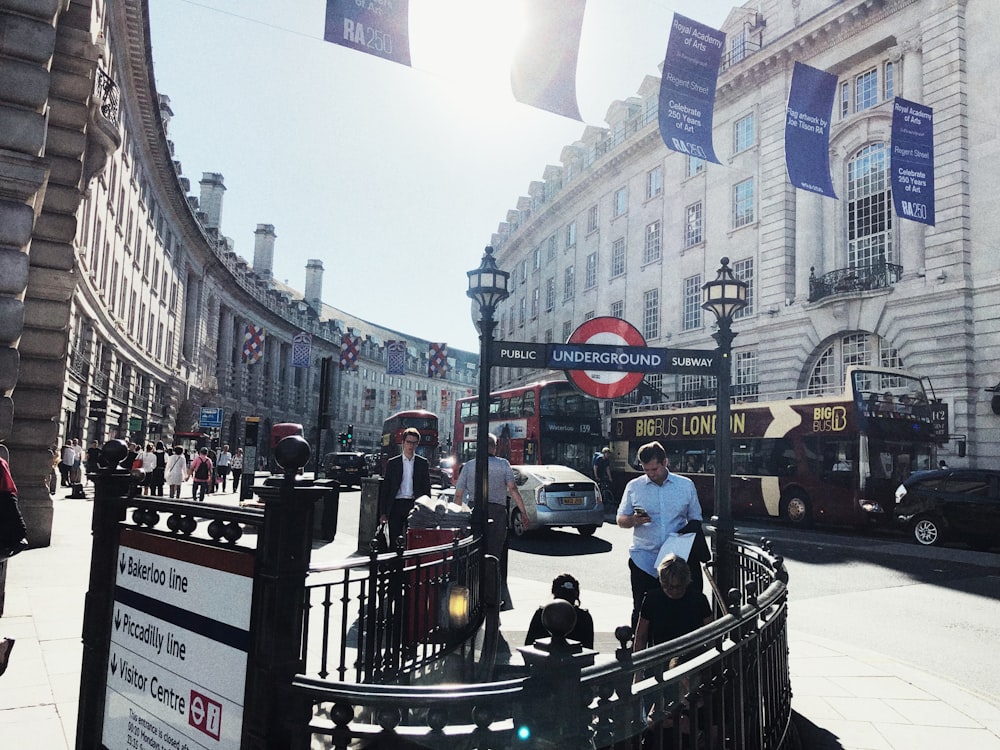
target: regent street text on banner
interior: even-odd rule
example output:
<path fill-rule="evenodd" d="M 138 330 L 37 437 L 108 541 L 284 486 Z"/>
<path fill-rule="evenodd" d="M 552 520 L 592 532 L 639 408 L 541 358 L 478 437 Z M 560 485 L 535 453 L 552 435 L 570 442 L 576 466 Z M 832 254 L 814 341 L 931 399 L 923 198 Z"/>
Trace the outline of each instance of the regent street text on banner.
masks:
<path fill-rule="evenodd" d="M 893 104 L 890 166 L 892 195 L 897 216 L 933 226 L 935 222 L 933 126 L 933 110 L 927 106 L 896 97 Z"/>
<path fill-rule="evenodd" d="M 789 93 L 786 115 L 785 142 L 786 165 L 790 181 L 795 187 L 836 199 L 836 194 L 830 177 L 829 144 L 831 120 L 837 85 L 837 76 L 796 61 Z"/>
<path fill-rule="evenodd" d="M 675 13 L 672 22 L 662 73 L 659 100 L 659 128 L 663 142 L 669 149 L 708 161 L 720 163 L 714 151 L 712 139 L 714 102 L 719 68 L 726 37 L 724 33 Z"/>

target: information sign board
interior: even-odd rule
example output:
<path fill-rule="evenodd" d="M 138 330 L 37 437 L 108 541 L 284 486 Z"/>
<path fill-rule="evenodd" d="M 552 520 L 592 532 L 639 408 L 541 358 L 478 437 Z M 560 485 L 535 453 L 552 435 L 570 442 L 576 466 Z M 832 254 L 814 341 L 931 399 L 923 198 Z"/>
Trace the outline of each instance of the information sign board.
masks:
<path fill-rule="evenodd" d="M 205 407 L 201 407 L 199 423 L 201 428 L 222 428 L 223 408 Z"/>

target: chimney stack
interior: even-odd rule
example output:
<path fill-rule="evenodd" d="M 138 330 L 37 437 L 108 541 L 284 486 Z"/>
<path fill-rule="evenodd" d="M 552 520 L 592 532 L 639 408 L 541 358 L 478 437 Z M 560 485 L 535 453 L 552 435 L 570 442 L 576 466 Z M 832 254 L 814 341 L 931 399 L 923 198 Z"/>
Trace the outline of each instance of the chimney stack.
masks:
<path fill-rule="evenodd" d="M 255 240 L 253 264 L 253 270 L 260 278 L 270 280 L 272 276 L 273 267 L 274 245 L 276 237 L 274 226 L 269 224 L 258 224 L 255 233 Z"/>
<path fill-rule="evenodd" d="M 304 295 L 306 303 L 313 307 L 317 314 L 321 313 L 322 297 L 322 280 L 324 268 L 321 260 L 315 259 L 307 260 L 305 286 Z"/>
<path fill-rule="evenodd" d="M 199 183 L 201 189 L 199 202 L 201 210 L 205 213 L 204 226 L 208 229 L 221 229 L 221 220 L 222 206 L 225 188 L 223 175 L 218 173 L 204 172 Z"/>

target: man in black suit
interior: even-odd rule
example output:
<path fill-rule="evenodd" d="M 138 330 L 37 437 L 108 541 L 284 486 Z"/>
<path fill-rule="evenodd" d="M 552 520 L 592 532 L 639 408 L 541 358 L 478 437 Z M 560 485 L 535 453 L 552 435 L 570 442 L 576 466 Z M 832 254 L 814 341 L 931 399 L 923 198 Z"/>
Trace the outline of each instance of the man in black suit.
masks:
<path fill-rule="evenodd" d="M 388 522 L 391 542 L 395 544 L 397 539 L 405 533 L 408 516 L 416 498 L 426 495 L 430 497 L 431 487 L 428 461 L 415 453 L 420 440 L 420 433 L 414 428 L 407 428 L 403 433 L 402 454 L 389 459 L 386 464 L 385 475 L 381 484 L 379 500 L 380 523 Z"/>

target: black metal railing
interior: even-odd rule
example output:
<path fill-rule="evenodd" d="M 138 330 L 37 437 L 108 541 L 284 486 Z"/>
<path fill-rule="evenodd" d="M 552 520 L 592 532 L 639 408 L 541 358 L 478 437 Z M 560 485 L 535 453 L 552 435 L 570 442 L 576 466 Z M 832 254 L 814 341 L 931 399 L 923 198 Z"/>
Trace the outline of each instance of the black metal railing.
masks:
<path fill-rule="evenodd" d="M 553 632 L 552 640 L 537 642 L 531 654 L 531 666 L 526 676 L 500 682 L 433 686 L 376 685 L 342 682 L 298 674 L 292 687 L 302 705 L 299 713 L 313 716 L 308 728 L 313 745 L 345 750 L 358 740 L 366 747 L 396 747 L 401 739 L 426 748 L 513 748 L 529 735 L 537 747 L 626 748 L 644 733 L 649 747 L 688 746 L 729 747 L 745 750 L 776 750 L 785 746 L 790 733 L 791 701 L 787 639 L 787 577 L 781 557 L 771 554 L 769 543 L 734 542 L 737 588 L 730 592 L 729 610 L 710 624 L 682 638 L 631 654 L 631 629 L 625 624 L 615 632 L 621 644 L 612 662 L 594 665 L 594 655 Z"/>
<path fill-rule="evenodd" d="M 853 293 L 888 288 L 898 282 L 902 275 L 903 270 L 902 266 L 888 263 L 877 263 L 872 265 L 838 269 L 817 277 L 814 268 L 810 268 L 809 289 L 809 302 L 814 302 L 829 296 L 846 293 Z"/>
<path fill-rule="evenodd" d="M 120 125 L 120 91 L 118 86 L 111 77 L 97 67 L 95 81 L 95 95 L 100 102 L 100 111 L 105 118 L 116 126 Z"/>

